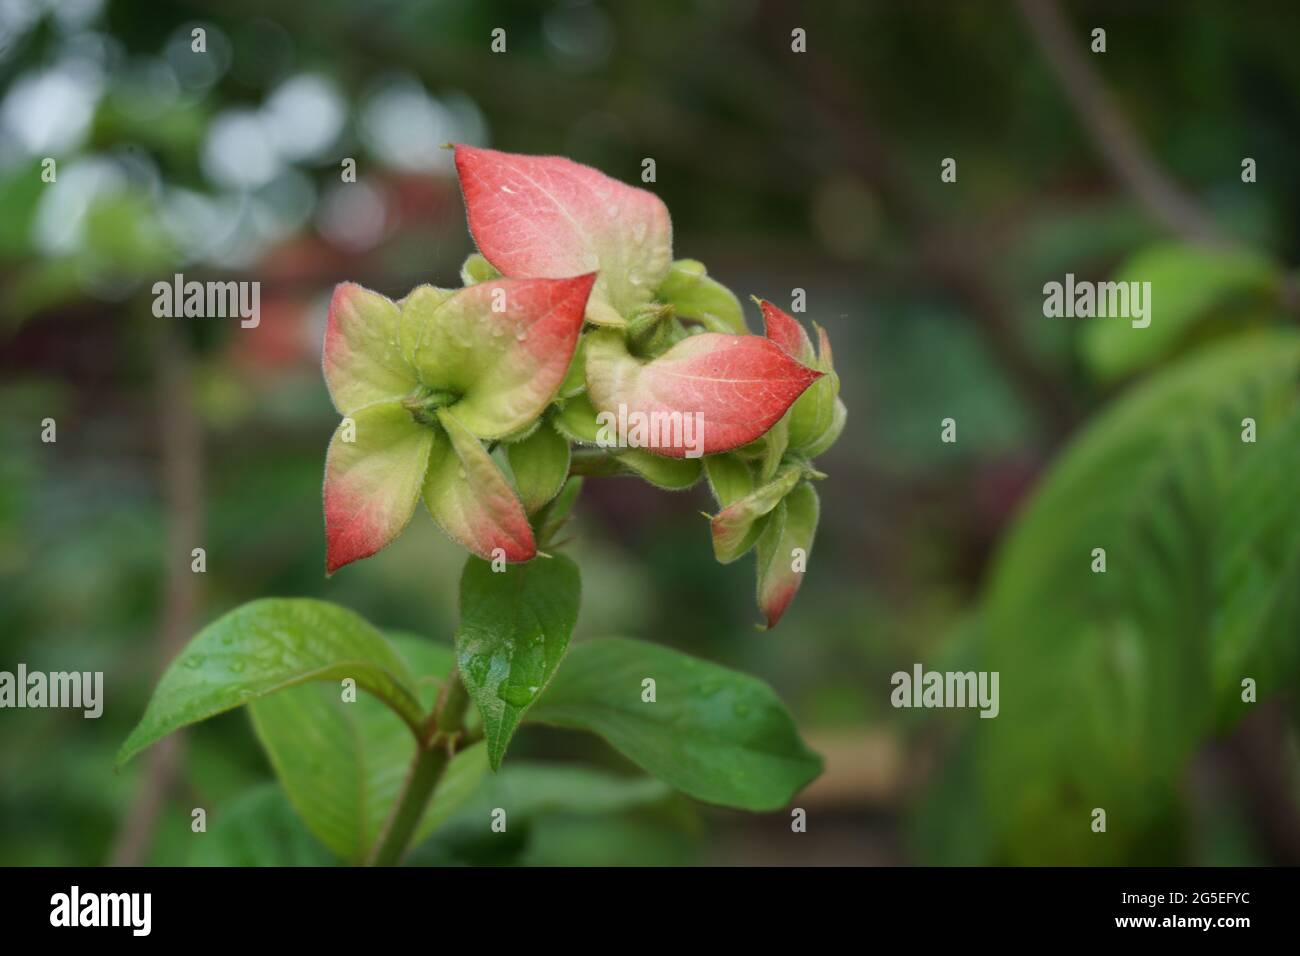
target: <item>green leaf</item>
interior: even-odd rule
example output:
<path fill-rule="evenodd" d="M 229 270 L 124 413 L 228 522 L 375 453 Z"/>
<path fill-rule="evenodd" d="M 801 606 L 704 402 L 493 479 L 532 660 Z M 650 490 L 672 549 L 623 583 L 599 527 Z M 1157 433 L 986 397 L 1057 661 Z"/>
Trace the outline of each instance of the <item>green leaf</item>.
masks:
<path fill-rule="evenodd" d="M 579 816 L 557 814 L 546 818 L 531 831 L 528 844 L 518 860 L 518 865 L 546 867 L 686 866 L 699 865 L 698 830 L 691 821 L 664 815 L 653 817 L 645 814 L 635 817 L 627 815 Z"/>
<path fill-rule="evenodd" d="M 538 529 L 537 539 L 539 548 L 544 548 L 550 545 L 555 536 L 568 521 L 574 504 L 582 488 L 583 480 L 580 475 L 569 478 L 560 492 L 539 514 L 536 522 Z"/>
<path fill-rule="evenodd" d="M 674 800 L 675 792 L 661 781 L 639 775 L 631 776 L 579 765 L 512 761 L 481 783 L 471 797 L 442 824 L 423 849 L 415 851 L 409 861 L 414 865 L 474 862 L 509 863 L 519 862 L 516 855 L 563 820 L 610 820 Z M 486 824 L 497 807 L 506 811 L 509 835 L 490 833 Z"/>
<path fill-rule="evenodd" d="M 765 448 L 758 462 L 759 471 L 758 482 L 769 482 L 775 477 L 790 443 L 791 428 L 790 423 L 794 408 L 782 418 L 759 440 Z M 813 384 L 810 389 L 821 382 Z"/>
<path fill-rule="evenodd" d="M 1261 698 L 1293 693 L 1300 670 L 1300 641 L 1295 640 L 1300 614 L 1300 494 L 1295 490 L 1300 469 L 1300 401 L 1293 401 L 1289 412 L 1274 424 L 1264 418 L 1256 444 L 1242 447 L 1250 450 L 1230 480 L 1218 518 L 1215 568 L 1217 604 L 1210 666 L 1220 725 L 1229 725 L 1240 713 L 1242 676 L 1252 676 Z"/>
<path fill-rule="evenodd" d="M 332 402 L 341 415 L 346 416 L 369 404 L 403 398 L 417 383 L 416 374 L 404 358 L 399 342 L 403 318 L 398 305 L 381 295 L 351 283 L 343 283 L 335 289 L 330 305 L 323 353 L 323 371 Z"/>
<path fill-rule="evenodd" d="M 789 428 L 788 443 L 791 449 L 811 457 L 827 449 L 838 436 L 839 430 L 829 435 L 835 425 L 836 417 L 840 417 L 839 427 L 841 431 L 846 410 L 839 398 L 840 380 L 833 368 L 833 357 L 828 335 L 822 327 L 818 326 L 819 352 L 813 367 L 826 374 L 807 389 L 794 404 L 787 416 Z"/>
<path fill-rule="evenodd" d="M 412 369 L 412 374 L 415 378 L 414 357 L 418 356 L 421 343 L 429 328 L 436 320 L 435 316 L 439 308 L 456 293 L 456 289 L 446 289 L 427 284 L 421 284 L 410 291 L 398 304 L 400 311 L 400 334 L 399 343 L 403 359 Z"/>
<path fill-rule="evenodd" d="M 581 276 L 569 279 L 490 280 L 461 289 L 444 300 L 436 290 L 419 299 L 410 296 L 403 307 L 403 351 L 424 387 L 458 396 L 451 408 L 459 420 L 480 439 L 499 439 L 517 432 L 539 417 L 559 391 L 580 338 L 584 308 L 594 277 Z"/>
<path fill-rule="evenodd" d="M 472 253 L 467 257 L 462 266 L 460 272 L 463 285 L 467 286 L 502 277 L 500 272 L 489 263 L 487 259 L 478 253 Z"/>
<path fill-rule="evenodd" d="M 799 450 L 810 459 L 814 458 L 824 453 L 832 447 L 839 438 L 845 426 L 847 417 L 847 409 L 844 402 L 837 396 L 833 404 L 831 421 L 826 431 Z"/>
<path fill-rule="evenodd" d="M 313 680 L 334 681 L 350 678 L 390 707 L 417 733 L 423 718 L 408 665 L 381 634 L 358 615 L 339 606 L 312 599 L 261 599 L 236 608 L 202 630 L 165 671 L 141 720 L 122 747 L 116 761 L 119 766 L 145 748 L 175 730 L 287 688 Z"/>
<path fill-rule="evenodd" d="M 733 453 L 709 456 L 703 459 L 705 473 L 712 493 L 720 508 L 724 508 L 753 491 L 755 482 L 753 474 L 748 464 L 741 458 Z"/>
<path fill-rule="evenodd" d="M 697 458 L 674 458 L 653 454 L 643 449 L 628 448 L 612 452 L 614 457 L 624 466 L 645 480 L 662 489 L 676 491 L 688 489 L 698 482 L 702 473 L 701 459 Z"/>
<path fill-rule="evenodd" d="M 1194 328 L 1218 313 L 1239 325 L 1240 315 L 1259 312 L 1274 302 L 1279 285 L 1278 266 L 1267 257 L 1248 249 L 1214 249 L 1176 242 L 1164 242 L 1143 248 L 1120 268 L 1113 281 L 1120 283 L 1150 282 L 1149 325 L 1135 328 L 1129 319 L 1117 317 L 1083 319 L 1081 343 L 1084 360 L 1100 380 L 1110 382 L 1140 370 L 1167 356 L 1186 341 Z"/>
<path fill-rule="evenodd" d="M 750 810 L 778 809 L 821 772 L 821 759 L 804 745 L 790 716 L 772 689 L 757 679 L 657 645 L 626 639 L 607 639 L 575 645 L 564 667 L 531 713 L 529 721 L 595 732 L 648 772 L 698 800 Z M 643 680 L 654 679 L 656 701 L 643 702 Z"/>
<path fill-rule="evenodd" d="M 499 767 L 507 746 L 523 715 L 554 676 L 565 653 L 577 617 L 580 599 L 580 581 L 577 566 L 563 555 L 508 567 L 502 572 L 494 572 L 489 563 L 471 558 L 465 566 L 460 587 L 460 623 L 456 643 L 462 678 L 482 717 L 490 764 L 494 770 Z"/>
<path fill-rule="evenodd" d="M 1000 715 L 975 735 L 983 797 L 1005 858 L 1017 862 L 1121 863 L 1152 860 L 1151 845 L 1164 847 L 1160 862 L 1180 863 L 1173 806 L 1189 759 L 1210 732 L 1239 718 L 1253 706 L 1240 700 L 1240 679 L 1258 678 L 1262 700 L 1300 679 L 1294 636 L 1300 628 L 1300 603 L 1293 598 L 1300 543 L 1294 464 L 1300 405 L 1300 336 L 1287 332 L 1242 337 L 1181 361 L 1119 401 L 1073 441 L 1040 484 L 999 551 L 984 609 L 988 669 L 1000 672 Z M 1101 840 L 1086 825 L 1092 807 L 1106 807 L 1108 832 Z M 1242 419 L 1257 421 L 1258 442 L 1242 442 Z M 1096 548 L 1105 549 L 1106 570 L 1097 572 Z"/>
<path fill-rule="evenodd" d="M 672 265 L 666 278 L 659 288 L 657 295 L 659 300 L 672 305 L 679 316 L 701 322 L 709 331 L 733 334 L 744 334 L 748 332 L 740 301 L 727 287 L 707 276 L 703 264 L 695 260 L 676 260 Z"/>
<path fill-rule="evenodd" d="M 712 539 L 716 560 L 724 564 L 731 563 L 745 554 L 755 544 L 762 529 L 759 520 L 771 512 L 801 479 L 804 470 L 801 465 L 792 464 L 784 467 L 773 480 L 761 485 L 748 494 L 735 500 L 711 519 Z"/>
<path fill-rule="evenodd" d="M 586 391 L 586 335 L 579 337 L 575 351 L 569 367 L 557 393 L 557 399 L 569 399 Z"/>
<path fill-rule="evenodd" d="M 490 779 L 456 817 L 467 816 L 480 825 L 496 806 L 505 809 L 511 825 L 548 813 L 561 812 L 585 815 L 617 813 L 664 801 L 674 793 L 663 781 L 646 776 L 619 774 L 587 766 L 529 761 L 513 761 Z"/>
<path fill-rule="evenodd" d="M 282 792 L 274 784 L 266 783 L 244 792 L 234 803 L 215 812 L 207 832 L 196 838 L 190 865 L 212 867 L 273 867 L 330 866 L 339 863 L 314 837 L 295 814 Z"/>
<path fill-rule="evenodd" d="M 545 423 L 523 441 L 506 446 L 506 452 L 518 492 L 527 513 L 533 514 L 550 501 L 561 489 L 567 477 L 570 459 L 570 449 L 568 441 Z"/>
<path fill-rule="evenodd" d="M 421 705 L 429 709 L 438 689 L 455 664 L 455 651 L 451 645 L 437 642 L 408 631 L 388 630 L 384 635 L 408 663 L 412 672 L 416 677 Z"/>
<path fill-rule="evenodd" d="M 433 834 L 450 819 L 478 792 L 488 769 L 487 747 L 484 742 L 480 741 L 455 754 L 438 784 L 412 840 L 412 846 L 417 846 Z"/>
<path fill-rule="evenodd" d="M 313 684 L 296 687 L 253 703 L 249 710 L 256 733 L 291 803 L 315 835 L 339 857 L 357 864 L 364 862 L 387 821 L 415 754 L 416 742 L 401 721 L 375 700 L 363 696 L 345 702 L 337 686 Z M 450 815 L 473 790 L 486 767 L 483 745 L 479 744 L 457 753 L 435 791 L 417 836 L 417 840 Z M 409 657 L 439 664 L 439 674 L 420 683 L 420 702 L 426 713 L 432 709 L 439 688 L 451 667 L 451 650 L 419 639 L 403 638 L 398 645 Z"/>
<path fill-rule="evenodd" d="M 571 441 L 587 445 L 597 444 L 601 429 L 596 410 L 592 404 L 588 395 L 584 392 L 562 402 L 553 422 L 557 430 Z"/>

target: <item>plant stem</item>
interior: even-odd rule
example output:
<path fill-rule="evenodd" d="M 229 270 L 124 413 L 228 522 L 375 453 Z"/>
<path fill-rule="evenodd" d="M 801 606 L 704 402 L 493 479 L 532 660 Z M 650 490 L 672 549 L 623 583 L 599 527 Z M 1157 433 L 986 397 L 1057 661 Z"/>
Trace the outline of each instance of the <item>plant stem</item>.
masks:
<path fill-rule="evenodd" d="M 400 862 L 417 827 L 427 803 L 451 758 L 448 748 L 431 743 L 418 749 L 394 812 L 373 852 L 369 862 L 376 866 L 392 866 Z"/>
<path fill-rule="evenodd" d="M 417 750 L 395 807 L 368 861 L 371 866 L 390 866 L 398 864 L 405 854 L 431 797 L 449 765 L 462 735 L 463 722 L 469 699 L 457 669 L 453 669 L 447 679 L 431 714 L 423 739 L 417 742 Z"/>

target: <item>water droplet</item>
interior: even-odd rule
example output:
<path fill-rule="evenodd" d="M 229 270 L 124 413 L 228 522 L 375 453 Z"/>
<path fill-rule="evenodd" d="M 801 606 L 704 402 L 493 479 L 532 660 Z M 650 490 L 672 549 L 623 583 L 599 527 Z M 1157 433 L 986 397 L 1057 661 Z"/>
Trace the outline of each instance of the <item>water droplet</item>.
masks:
<path fill-rule="evenodd" d="M 520 342 L 525 341 L 527 337 L 527 333 L 523 330 L 519 330 L 515 335 L 515 339 Z"/>
<path fill-rule="evenodd" d="M 738 702 L 733 707 L 733 712 L 737 718 L 742 718 L 747 717 L 751 709 L 748 704 Z"/>
<path fill-rule="evenodd" d="M 518 707 L 523 707 L 530 703 L 538 690 L 535 686 L 528 686 L 503 684 L 498 691 L 498 696 L 505 702 Z"/>
<path fill-rule="evenodd" d="M 619 207 L 617 203 L 609 203 L 606 208 L 606 213 L 608 217 L 612 219 L 617 217 L 619 213 Z"/>
<path fill-rule="evenodd" d="M 203 654 L 192 654 L 184 659 L 184 666 L 190 669 L 199 669 L 203 664 L 205 659 Z"/>
<path fill-rule="evenodd" d="M 243 660 L 236 659 L 229 662 L 229 669 L 235 673 L 242 673 L 245 669 L 246 666 Z"/>
<path fill-rule="evenodd" d="M 505 193 L 513 195 L 515 191 L 507 186 L 501 186 L 501 191 Z"/>

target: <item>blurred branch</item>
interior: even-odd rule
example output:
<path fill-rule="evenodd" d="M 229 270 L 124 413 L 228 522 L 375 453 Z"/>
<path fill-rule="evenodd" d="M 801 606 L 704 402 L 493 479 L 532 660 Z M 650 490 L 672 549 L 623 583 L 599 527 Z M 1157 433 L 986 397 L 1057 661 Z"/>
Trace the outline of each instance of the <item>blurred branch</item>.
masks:
<path fill-rule="evenodd" d="M 192 360 L 180 327 L 172 327 L 160 336 L 156 357 L 163 498 L 168 526 L 165 556 L 166 586 L 157 647 L 157 671 L 161 671 L 179 652 L 193 629 L 199 600 L 198 575 L 191 570 L 189 555 L 202 537 L 203 515 L 201 426 L 193 403 Z M 177 777 L 183 753 L 183 736 L 173 733 L 148 751 L 143 779 L 115 842 L 110 858 L 111 865 L 136 866 L 143 864 L 151 847 L 160 815 Z"/>
<path fill-rule="evenodd" d="M 1159 223 L 1185 240 L 1208 245 L 1226 245 L 1230 242 L 1213 219 L 1167 175 L 1149 153 L 1113 101 L 1101 79 L 1080 50 L 1079 39 L 1072 32 L 1055 0 L 1017 0 L 1023 16 L 1050 67 L 1058 78 L 1068 99 L 1096 148 L 1118 179 Z"/>
<path fill-rule="evenodd" d="M 912 234 L 923 265 L 937 283 L 968 309 L 991 354 L 1033 409 L 1046 421 L 1053 441 L 1068 433 L 1078 419 L 1078 411 L 1068 385 L 1056 371 L 1044 365 L 1025 344 L 1015 322 L 1013 305 L 988 277 L 990 271 L 980 257 L 987 241 L 946 222 L 929 210 L 910 180 L 900 168 L 854 78 L 845 74 L 838 58 L 811 53 L 792 57 L 787 53 L 788 32 L 779 3 L 767 3 L 763 11 L 778 62 L 788 63 L 805 90 L 785 111 L 792 121 L 802 125 L 811 110 L 838 144 L 842 157 L 872 185 L 900 222 Z"/>

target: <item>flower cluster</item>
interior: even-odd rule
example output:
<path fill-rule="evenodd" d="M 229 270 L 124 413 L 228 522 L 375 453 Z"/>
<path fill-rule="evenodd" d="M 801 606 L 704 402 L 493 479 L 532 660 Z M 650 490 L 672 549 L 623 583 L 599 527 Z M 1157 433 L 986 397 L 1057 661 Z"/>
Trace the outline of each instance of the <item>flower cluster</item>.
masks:
<path fill-rule="evenodd" d="M 565 518 L 583 474 L 631 473 L 669 489 L 687 488 L 705 475 L 721 510 L 710 520 L 715 554 L 724 564 L 757 549 L 759 604 L 769 627 L 775 625 L 797 590 L 812 545 L 819 509 L 812 459 L 837 440 L 846 419 L 827 334 L 819 327 L 817 348 L 799 322 L 769 302 L 760 301 L 765 335 L 750 335 L 738 299 L 694 260 L 673 260 L 670 214 L 658 197 L 564 158 L 523 156 L 457 145 L 455 160 L 477 253 L 466 260 L 459 291 L 421 285 L 398 302 L 350 283 L 337 287 L 330 308 L 322 365 L 333 403 L 343 417 L 327 454 L 324 494 L 328 572 L 381 550 L 405 528 L 420 497 L 441 529 L 476 556 L 510 563 L 532 560 Z M 600 424 L 617 415 L 700 423 L 691 448 L 673 428 L 647 447 L 605 447 Z"/>

